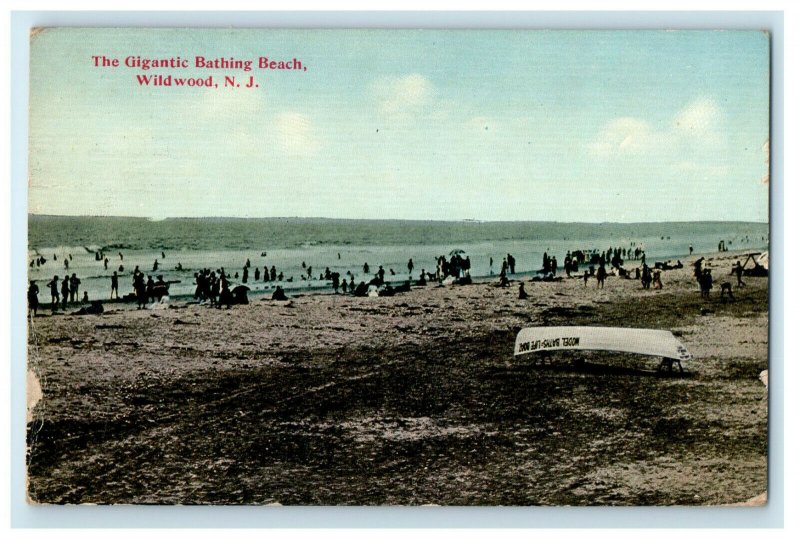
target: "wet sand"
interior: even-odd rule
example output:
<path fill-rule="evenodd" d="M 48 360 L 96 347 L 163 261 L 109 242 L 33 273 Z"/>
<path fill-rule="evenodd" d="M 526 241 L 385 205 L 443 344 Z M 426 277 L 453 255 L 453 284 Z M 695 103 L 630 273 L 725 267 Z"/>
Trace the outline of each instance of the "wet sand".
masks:
<path fill-rule="evenodd" d="M 181 301 L 145 310 L 110 304 L 101 316 L 42 315 L 34 319 L 29 338 L 29 366 L 38 377 L 42 394 L 29 423 L 29 496 L 33 502 L 52 503 L 564 505 L 697 505 L 742 503 L 764 493 L 767 480 L 767 391 L 759 376 L 768 366 L 768 280 L 746 277 L 747 287 L 738 289 L 729 273 L 736 253 L 710 254 L 715 283 L 710 299 L 701 299 L 690 267 L 663 272 L 664 290 L 643 290 L 639 282 L 610 276 L 602 290 L 578 277 L 557 282 L 526 282 L 528 300 L 517 300 L 517 282 L 504 289 L 491 284 L 420 288 L 392 297 L 303 296 L 283 303 L 256 296 L 251 304 L 220 310 Z M 695 357 L 682 376 L 657 375 L 658 358 L 583 351 L 584 364 L 574 365 L 575 352 L 513 357 L 515 332 L 531 325 L 599 325 L 670 329 Z M 718 282 L 734 283 L 735 302 L 720 302 Z"/>

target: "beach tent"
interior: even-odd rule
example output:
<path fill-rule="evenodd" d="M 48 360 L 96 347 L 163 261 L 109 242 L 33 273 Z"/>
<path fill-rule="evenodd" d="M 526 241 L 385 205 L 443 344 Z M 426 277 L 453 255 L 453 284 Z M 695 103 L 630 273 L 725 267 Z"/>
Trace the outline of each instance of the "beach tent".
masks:
<path fill-rule="evenodd" d="M 762 266 L 766 269 L 769 270 L 769 251 L 764 251 L 756 260 L 757 263 Z"/>
<path fill-rule="evenodd" d="M 769 263 L 769 252 L 767 251 L 761 253 L 751 253 L 747 254 L 744 264 L 742 266 L 744 269 L 744 274 L 748 276 L 763 277 L 767 277 L 769 273 L 768 267 Z M 748 267 L 748 265 L 752 260 L 753 264 L 752 268 Z"/>
<path fill-rule="evenodd" d="M 633 328 L 574 326 L 564 326 L 560 327 L 534 327 L 521 329 L 516 338 L 514 355 L 520 355 L 538 352 L 558 350 L 603 350 L 663 357 L 662 366 L 671 368 L 672 363 L 677 362 L 682 371 L 681 360 L 692 360 L 692 356 L 683 345 L 670 331 Z"/>

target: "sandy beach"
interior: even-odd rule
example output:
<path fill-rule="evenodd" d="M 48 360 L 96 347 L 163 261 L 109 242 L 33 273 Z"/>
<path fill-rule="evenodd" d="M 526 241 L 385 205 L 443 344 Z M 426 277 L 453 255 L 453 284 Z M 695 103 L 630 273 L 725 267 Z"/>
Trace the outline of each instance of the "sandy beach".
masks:
<path fill-rule="evenodd" d="M 768 368 L 768 279 L 746 277 L 743 289 L 729 273 L 737 253 L 707 254 L 715 281 L 709 300 L 701 298 L 690 266 L 663 272 L 663 290 L 644 290 L 639 282 L 610 276 L 602 290 L 580 278 L 525 283 L 529 299 L 517 300 L 517 281 L 503 289 L 490 282 L 461 286 L 429 286 L 391 297 L 307 295 L 280 302 L 262 296 L 226 311 L 179 300 L 140 311 L 129 305 L 107 304 L 103 315 L 71 316 L 42 310 L 29 327 L 29 365 L 43 391 L 28 423 L 30 500 L 41 503 L 520 505 L 710 505 L 741 503 L 767 491 L 767 390 L 758 375 Z M 670 329 L 694 356 L 683 375 L 657 374 L 658 358 L 582 351 L 583 365 L 574 365 L 575 353 L 513 356 L 514 339 L 520 328 L 539 325 L 591 325 Z M 720 281 L 733 282 L 735 301 L 720 301 Z"/>

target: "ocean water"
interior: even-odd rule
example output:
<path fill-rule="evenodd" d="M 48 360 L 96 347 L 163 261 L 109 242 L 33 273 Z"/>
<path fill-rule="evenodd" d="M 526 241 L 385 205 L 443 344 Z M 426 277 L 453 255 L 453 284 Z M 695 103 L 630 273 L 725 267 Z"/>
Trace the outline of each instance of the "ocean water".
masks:
<path fill-rule="evenodd" d="M 768 248 L 768 224 L 743 222 L 589 223 L 357 220 L 285 218 L 253 219 L 168 219 L 156 221 L 138 218 L 42 216 L 30 215 L 29 220 L 29 262 L 42 255 L 48 262 L 28 269 L 30 278 L 38 281 L 41 301 L 49 302 L 49 293 L 45 285 L 55 275 L 76 274 L 82 280 L 80 294 L 87 290 L 90 299 L 108 299 L 110 292 L 110 276 L 114 270 L 119 271 L 121 295 L 132 291 L 132 272 L 137 265 L 145 273 L 173 282 L 169 291 L 173 297 L 193 294 L 195 270 L 224 268 L 229 275 L 240 273 L 239 283 L 247 258 L 251 262 L 248 285 L 254 291 L 271 291 L 277 283 L 291 293 L 327 291 L 329 283 L 319 278 L 326 268 L 344 275 L 351 271 L 357 283 L 369 280 L 382 264 L 388 281 L 401 282 L 408 278 L 407 264 L 410 257 L 414 264 L 413 278 L 417 278 L 421 270 L 435 272 L 435 258 L 460 248 L 470 256 L 473 278 L 498 274 L 503 258 L 509 252 L 516 258 L 516 274 L 528 275 L 540 269 L 543 252 L 556 257 L 560 269 L 567 251 L 643 247 L 649 262 L 664 260 L 690 261 L 688 250 L 691 244 L 695 253 L 716 252 L 719 241 L 725 241 L 729 249 L 760 251 Z M 254 270 L 273 266 L 285 275 L 283 283 L 254 281 Z M 101 249 L 109 260 L 108 271 L 93 253 Z M 312 267 L 312 280 L 301 280 L 307 274 L 302 264 Z M 370 267 L 370 274 L 362 272 L 365 261 Z M 69 260 L 69 269 L 64 268 L 64 259 Z M 174 269 L 180 262 L 184 271 Z M 154 272 L 154 261 L 160 266 Z"/>

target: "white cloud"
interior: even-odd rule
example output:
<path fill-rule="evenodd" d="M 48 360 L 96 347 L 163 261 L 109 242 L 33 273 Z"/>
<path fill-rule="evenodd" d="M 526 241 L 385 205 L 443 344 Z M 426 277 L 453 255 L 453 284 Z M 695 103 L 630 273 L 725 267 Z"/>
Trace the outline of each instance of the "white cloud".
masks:
<path fill-rule="evenodd" d="M 274 117 L 274 124 L 279 146 L 287 153 L 293 155 L 308 155 L 316 153 L 320 145 L 316 127 L 310 118 L 303 114 L 295 112 L 283 112 Z"/>
<path fill-rule="evenodd" d="M 378 101 L 380 110 L 384 115 L 404 115 L 418 113 L 432 103 L 434 92 L 434 88 L 430 81 L 422 75 L 416 73 L 401 77 L 385 77 L 372 84 L 372 92 Z"/>
<path fill-rule="evenodd" d="M 600 156 L 610 156 L 624 154 L 638 153 L 647 149 L 653 145 L 656 135 L 651 125 L 646 121 L 632 117 L 621 117 L 608 122 L 589 146 L 590 153 Z"/>
<path fill-rule="evenodd" d="M 697 137 L 704 138 L 714 137 L 719 129 L 718 125 L 721 118 L 721 112 L 715 101 L 706 97 L 696 99 L 677 113 L 674 119 L 674 125 L 676 130 L 681 133 Z"/>
<path fill-rule="evenodd" d="M 661 128 L 643 119 L 634 117 L 623 117 L 610 120 L 599 132 L 588 148 L 591 154 L 604 157 L 613 157 L 651 152 L 655 155 L 671 155 L 683 159 L 690 155 L 707 153 L 719 147 L 723 140 L 720 127 L 723 117 L 721 110 L 714 100 L 703 97 L 694 100 L 676 113 L 669 124 L 662 124 Z"/>

